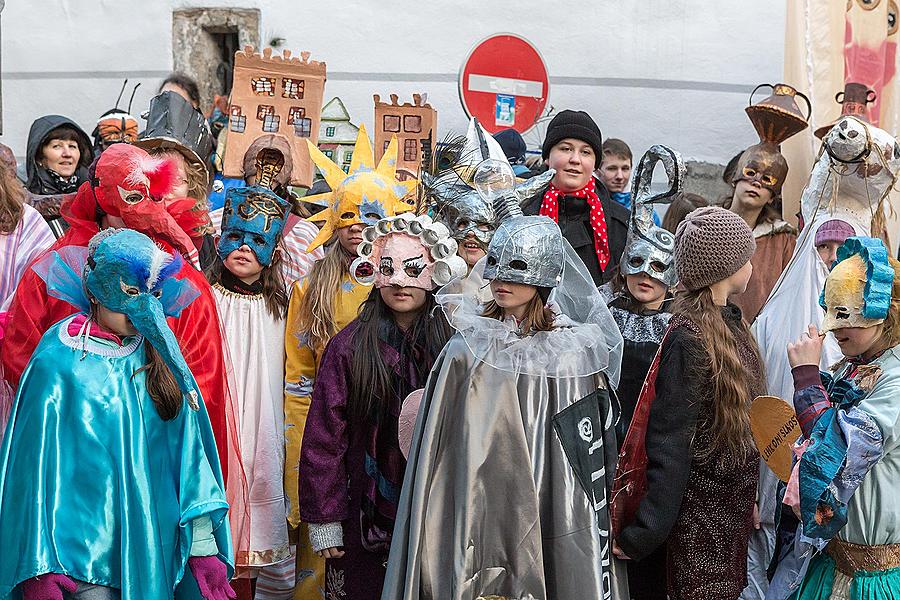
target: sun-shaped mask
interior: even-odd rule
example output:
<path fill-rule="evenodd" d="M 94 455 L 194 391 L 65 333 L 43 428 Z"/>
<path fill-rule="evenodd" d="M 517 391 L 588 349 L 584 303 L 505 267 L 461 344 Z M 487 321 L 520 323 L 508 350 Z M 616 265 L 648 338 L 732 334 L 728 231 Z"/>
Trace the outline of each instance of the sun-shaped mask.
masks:
<path fill-rule="evenodd" d="M 310 156 L 320 170 L 332 191 L 303 198 L 306 202 L 327 204 L 327 208 L 307 219 L 313 222 L 324 222 L 317 236 L 308 247 L 309 253 L 328 241 L 338 229 L 358 224 L 373 225 L 382 219 L 400 214 L 414 209 L 414 199 L 405 200 L 416 187 L 418 180 L 397 181 L 395 177 L 398 146 L 396 137 L 392 138 L 376 168 L 374 164 L 373 150 L 365 129 L 361 126 L 353 152 L 349 173 L 345 173 L 339 166 L 321 152 L 315 145 L 308 141 Z"/>

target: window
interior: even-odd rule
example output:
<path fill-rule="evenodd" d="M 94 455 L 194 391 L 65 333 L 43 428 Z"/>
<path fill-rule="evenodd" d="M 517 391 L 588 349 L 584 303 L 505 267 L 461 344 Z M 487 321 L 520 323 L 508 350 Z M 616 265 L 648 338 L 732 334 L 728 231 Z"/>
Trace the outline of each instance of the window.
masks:
<path fill-rule="evenodd" d="M 343 161 L 341 166 L 342 170 L 348 173 L 350 168 L 351 162 L 349 158 L 345 156 L 344 161 Z"/>
<path fill-rule="evenodd" d="M 275 78 L 271 77 L 257 77 L 251 79 L 251 88 L 256 95 L 267 96 L 274 96 L 275 84 Z"/>
<path fill-rule="evenodd" d="M 403 118 L 403 128 L 405 132 L 414 133 L 421 133 L 421 116 L 413 115 L 405 115 Z"/>
<path fill-rule="evenodd" d="M 396 115 L 384 115 L 383 120 L 383 127 L 384 131 L 391 132 L 400 132 L 400 116 Z"/>
<path fill-rule="evenodd" d="M 390 140 L 385 140 L 384 144 L 383 145 L 383 152 L 386 152 L 390 143 Z"/>
<path fill-rule="evenodd" d="M 296 125 L 298 121 L 299 121 L 305 117 L 305 108 L 296 106 L 294 106 L 289 108 L 288 117 L 288 125 Z"/>
<path fill-rule="evenodd" d="M 272 105 L 259 105 L 257 109 L 257 120 L 264 121 L 266 116 L 275 115 L 275 107 Z"/>
<path fill-rule="evenodd" d="M 326 128 L 325 136 L 328 137 L 333 137 L 335 133 L 335 127 L 331 126 L 327 127 Z"/>
<path fill-rule="evenodd" d="M 344 157 L 344 161 L 348 163 L 349 164 L 352 160 L 353 155 L 353 151 L 346 151 Z"/>
<path fill-rule="evenodd" d="M 417 140 L 413 139 L 404 140 L 404 161 L 418 161 L 418 144 Z"/>
<path fill-rule="evenodd" d="M 277 132 L 279 128 L 280 124 L 280 116 L 273 114 L 267 114 L 263 120 L 262 130 L 266 132 L 273 133 Z"/>
<path fill-rule="evenodd" d="M 241 115 L 241 107 L 233 104 L 230 111 L 229 126 L 229 130 L 236 133 L 244 133 L 246 126 L 246 116 Z"/>
<path fill-rule="evenodd" d="M 326 149 L 321 151 L 323 154 L 330 159 L 334 159 L 333 158 L 334 151 L 332 150 Z"/>
<path fill-rule="evenodd" d="M 289 78 L 286 77 L 282 79 L 282 97 L 298 100 L 304 98 L 305 80 Z"/>
<path fill-rule="evenodd" d="M 311 119 L 307 118 L 298 118 L 293 124 L 296 137 L 303 137 L 307 138 L 311 136 Z"/>
<path fill-rule="evenodd" d="M 430 137 L 428 138 L 423 138 L 419 140 L 422 151 L 422 158 L 423 162 L 427 163 L 431 161 L 432 155 L 432 146 Z"/>

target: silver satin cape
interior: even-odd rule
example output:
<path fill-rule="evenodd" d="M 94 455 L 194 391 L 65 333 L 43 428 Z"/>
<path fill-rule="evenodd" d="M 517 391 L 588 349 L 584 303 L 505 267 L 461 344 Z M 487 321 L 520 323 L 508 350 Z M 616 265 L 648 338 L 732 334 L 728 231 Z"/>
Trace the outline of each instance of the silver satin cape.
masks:
<path fill-rule="evenodd" d="M 514 323 L 480 317 L 480 305 L 461 303 L 450 309 L 441 302 L 457 332 L 436 361 L 422 398 L 401 495 L 382 598 L 388 600 L 507 598 L 519 600 L 627 599 L 627 582 L 622 565 L 613 559 L 607 506 L 616 459 L 615 414 L 606 389 L 608 380 L 617 382 L 622 340 L 608 310 L 591 302 L 586 324 L 566 314 L 564 298 L 558 321 L 567 325 L 553 331 L 571 344 L 592 333 L 594 345 L 606 347 L 604 351 L 583 352 L 551 346 L 558 360 L 542 364 L 533 348 L 520 352 L 518 358 L 487 350 L 483 325 L 494 330 L 489 337 L 498 340 L 498 326 L 514 329 Z M 468 298 L 482 283 L 483 259 L 459 285 L 471 287 L 456 298 Z M 584 307 L 586 294 L 595 299 L 588 290 L 577 290 L 575 295 Z M 518 359 L 527 354 L 531 370 Z M 536 341 L 523 336 L 522 344 Z"/>

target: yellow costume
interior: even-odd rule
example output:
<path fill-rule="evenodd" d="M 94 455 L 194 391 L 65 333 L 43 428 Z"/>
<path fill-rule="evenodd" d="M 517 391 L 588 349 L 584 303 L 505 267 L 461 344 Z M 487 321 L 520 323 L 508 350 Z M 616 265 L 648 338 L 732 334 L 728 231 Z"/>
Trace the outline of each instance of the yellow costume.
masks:
<path fill-rule="evenodd" d="M 398 182 L 395 177 L 397 150 L 396 138 L 392 139 L 379 164 L 375 168 L 372 148 L 364 127 L 360 127 L 349 172 L 345 172 L 310 143 L 309 153 L 333 191 L 303 199 L 310 202 L 327 204 L 327 208 L 307 219 L 314 222 L 324 222 L 318 235 L 307 249 L 312 251 L 329 241 L 339 229 L 362 223 L 370 226 L 382 218 L 414 210 L 413 203 L 404 200 L 415 188 L 417 180 Z M 298 505 L 299 460 L 301 444 L 319 362 L 325 347 L 313 347 L 309 342 L 308 332 L 299 330 L 298 317 L 308 292 L 309 278 L 294 284 L 289 307 L 285 340 L 285 437 L 286 441 L 285 488 L 289 506 L 288 521 L 292 527 L 299 527 L 297 550 L 297 577 L 299 581 L 294 593 L 295 600 L 321 600 L 324 587 L 324 560 L 311 551 L 307 527 L 300 523 Z M 334 297 L 333 317 L 338 331 L 355 319 L 361 304 L 368 296 L 372 287 L 356 284 L 345 271 Z"/>

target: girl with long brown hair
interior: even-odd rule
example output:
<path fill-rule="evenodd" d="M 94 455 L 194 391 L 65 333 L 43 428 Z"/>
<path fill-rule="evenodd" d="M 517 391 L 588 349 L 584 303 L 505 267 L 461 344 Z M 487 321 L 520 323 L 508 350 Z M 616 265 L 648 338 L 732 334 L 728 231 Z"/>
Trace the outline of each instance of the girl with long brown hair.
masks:
<path fill-rule="evenodd" d="M 429 217 L 407 214 L 380 220 L 366 231 L 366 242 L 360 244 L 350 272 L 360 283 L 376 285 L 363 304 L 358 318 L 332 338 L 323 357 L 314 390 L 300 458 L 299 509 L 301 519 L 308 524 L 310 545 L 325 561 L 325 597 L 380 600 L 381 589 L 405 467 L 398 434 L 400 409 L 408 395 L 424 386 L 432 365 L 451 333 L 442 313 L 435 311 L 434 288 L 449 276 L 465 274 L 465 263 L 455 255 L 456 248 L 445 228 L 434 228 Z"/>
<path fill-rule="evenodd" d="M 734 213 L 718 207 L 705 207 L 690 213 L 677 229 L 675 255 L 677 275 L 686 291 L 676 297 L 669 326 L 635 411 L 640 413 L 645 402 L 651 402 L 646 430 L 646 491 L 630 521 L 620 531 L 614 551 L 620 558 L 643 559 L 663 544 L 667 545 L 669 596 L 672 600 L 736 600 L 747 583 L 747 544 L 756 521 L 755 508 L 759 455 L 754 447 L 749 424 L 750 401 L 765 390 L 759 351 L 739 310 L 729 299 L 745 289 L 753 268 L 749 262 L 755 248 L 753 233 L 743 220 Z M 622 454 L 631 451 L 627 439 Z M 644 395 L 655 387 L 655 397 Z"/>
<path fill-rule="evenodd" d="M 280 564 L 292 560 L 286 518 L 286 501 L 283 490 L 284 456 L 282 433 L 284 429 L 283 360 L 285 321 L 288 305 L 287 288 L 282 275 L 280 240 L 290 204 L 266 187 L 252 186 L 243 188 L 230 188 L 226 195 L 216 260 L 207 270 L 224 332 L 224 345 L 233 365 L 237 410 L 241 416 L 239 427 L 241 457 L 248 483 L 249 517 L 249 548 L 238 548 L 237 565 L 242 568 L 241 579 L 247 579 L 252 592 L 259 573 L 267 568 L 281 570 Z"/>

